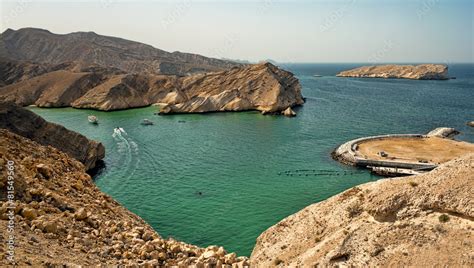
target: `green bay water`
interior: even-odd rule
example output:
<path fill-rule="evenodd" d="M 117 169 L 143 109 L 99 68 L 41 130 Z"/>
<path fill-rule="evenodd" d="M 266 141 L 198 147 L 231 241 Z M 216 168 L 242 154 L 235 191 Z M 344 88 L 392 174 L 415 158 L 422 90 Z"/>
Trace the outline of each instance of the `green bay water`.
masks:
<path fill-rule="evenodd" d="M 466 126 L 466 122 L 474 119 L 474 65 L 450 65 L 450 74 L 458 79 L 445 81 L 425 81 L 339 78 L 334 76 L 337 72 L 359 66 L 359 64 L 293 64 L 281 66 L 292 71 L 300 79 L 303 94 L 307 99 L 304 106 L 296 109 L 298 117 L 264 116 L 256 112 L 194 114 L 161 116 L 153 115 L 157 108 L 151 107 L 111 112 L 104 112 L 66 108 L 50 109 L 30 108 L 49 121 L 55 122 L 103 143 L 106 149 L 105 168 L 94 178 L 98 187 L 145 220 L 164 237 L 171 237 L 201 246 L 216 244 L 242 255 L 249 255 L 259 234 L 282 219 L 313 203 L 324 200 L 353 186 L 378 179 L 366 171 L 342 165 L 331 159 L 330 153 L 338 145 L 348 140 L 363 136 L 392 133 L 424 133 L 438 126 L 454 127 L 462 131 L 458 139 L 474 141 L 474 129 Z M 90 113 L 98 116 L 100 122 L 98 126 L 87 123 L 87 117 Z M 127 134 L 112 137 L 115 127 L 122 127 Z M 155 122 L 152 126 L 139 125 L 145 117 Z M 314 77 L 315 73 L 323 77 Z"/>

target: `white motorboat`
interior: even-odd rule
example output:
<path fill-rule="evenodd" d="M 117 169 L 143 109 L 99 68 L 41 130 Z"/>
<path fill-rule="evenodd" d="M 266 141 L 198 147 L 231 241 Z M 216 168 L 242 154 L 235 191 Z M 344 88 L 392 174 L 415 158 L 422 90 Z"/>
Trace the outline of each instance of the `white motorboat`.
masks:
<path fill-rule="evenodd" d="M 96 116 L 92 115 L 91 115 L 87 117 L 89 118 L 88 119 L 89 123 L 96 124 L 98 124 L 98 118 Z"/>

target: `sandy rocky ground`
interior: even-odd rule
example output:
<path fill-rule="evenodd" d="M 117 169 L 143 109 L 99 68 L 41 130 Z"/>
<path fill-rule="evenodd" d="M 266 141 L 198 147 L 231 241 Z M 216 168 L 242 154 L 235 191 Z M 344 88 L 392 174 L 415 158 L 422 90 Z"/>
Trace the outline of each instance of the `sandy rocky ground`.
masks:
<path fill-rule="evenodd" d="M 276 224 L 260 235 L 250 258 L 253 267 L 406 267 L 474 267 L 474 154 L 469 154 L 462 157 L 443 164 L 431 172 L 415 176 L 380 180 L 354 187 L 325 201 L 311 205 Z"/>
<path fill-rule="evenodd" d="M 50 146 L 43 146 L 1 128 L 0 133 L 0 170 L 2 174 L 0 184 L 2 200 L 0 204 L 0 267 L 8 266 L 6 245 L 7 237 L 7 209 L 6 195 L 7 161 L 14 161 L 16 206 L 15 211 L 15 256 L 18 266 L 48 267 L 66 265 L 67 267 L 105 265 L 121 265 L 129 267 L 243 267 L 248 265 L 248 259 L 244 257 L 237 257 L 235 253 L 227 253 L 222 247 L 212 246 L 201 248 L 171 239 L 163 239 L 148 225 L 140 218 L 124 208 L 109 196 L 101 192 L 95 185 L 89 175 L 84 172 L 84 166 L 76 160 Z"/>

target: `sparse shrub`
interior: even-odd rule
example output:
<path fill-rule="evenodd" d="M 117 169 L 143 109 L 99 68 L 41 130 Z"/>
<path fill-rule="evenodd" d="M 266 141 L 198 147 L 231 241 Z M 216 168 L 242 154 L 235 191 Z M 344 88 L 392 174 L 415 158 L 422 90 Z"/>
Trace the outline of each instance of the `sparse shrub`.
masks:
<path fill-rule="evenodd" d="M 278 258 L 274 260 L 274 264 L 277 266 L 283 263 L 284 262 L 280 259 Z"/>
<path fill-rule="evenodd" d="M 444 227 L 439 224 L 437 224 L 434 228 L 437 232 L 441 233 L 445 233 L 446 232 L 446 228 L 445 230 Z"/>
<path fill-rule="evenodd" d="M 363 210 L 362 209 L 358 203 L 354 203 L 350 205 L 349 205 L 346 209 L 349 214 L 349 216 L 350 218 L 355 217 L 361 214 Z"/>
<path fill-rule="evenodd" d="M 438 218 L 440 222 L 444 223 L 449 221 L 450 219 L 448 215 L 444 214 L 443 214 L 438 217 Z"/>
<path fill-rule="evenodd" d="M 418 183 L 413 181 L 409 181 L 409 185 L 413 187 L 419 186 L 418 185 Z"/>

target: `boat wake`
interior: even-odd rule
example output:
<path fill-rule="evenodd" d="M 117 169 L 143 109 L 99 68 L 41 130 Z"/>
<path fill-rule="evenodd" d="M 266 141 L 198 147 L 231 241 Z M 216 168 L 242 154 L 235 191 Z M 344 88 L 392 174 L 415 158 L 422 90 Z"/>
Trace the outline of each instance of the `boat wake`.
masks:
<path fill-rule="evenodd" d="M 112 136 L 116 143 L 117 154 L 116 155 L 116 159 L 118 166 L 122 167 L 126 169 L 119 172 L 124 175 L 125 179 L 132 177 L 139 166 L 140 158 L 138 157 L 139 153 L 139 147 L 137 143 L 133 140 L 123 128 L 115 128 Z"/>

